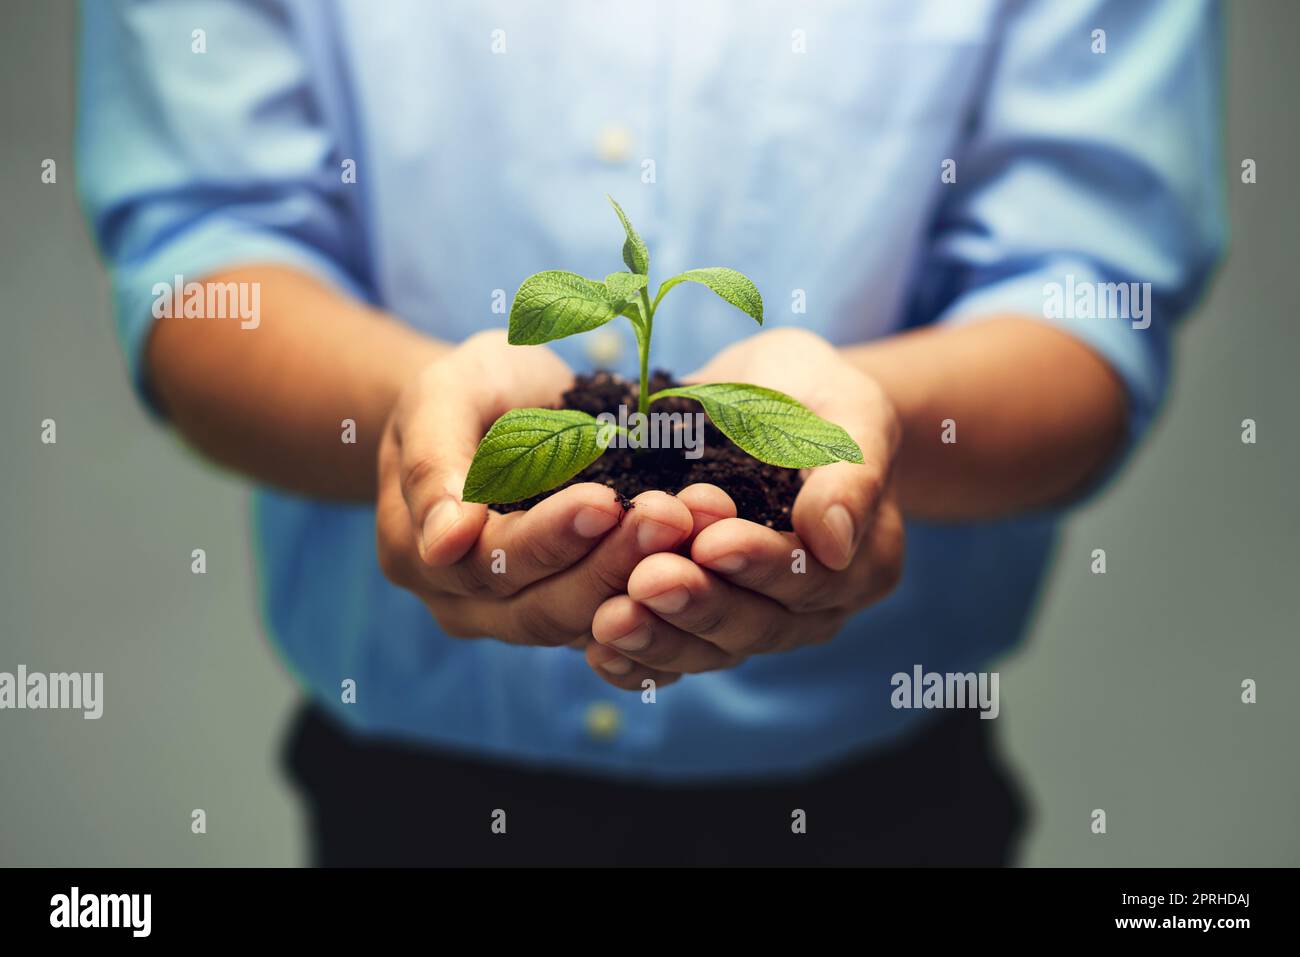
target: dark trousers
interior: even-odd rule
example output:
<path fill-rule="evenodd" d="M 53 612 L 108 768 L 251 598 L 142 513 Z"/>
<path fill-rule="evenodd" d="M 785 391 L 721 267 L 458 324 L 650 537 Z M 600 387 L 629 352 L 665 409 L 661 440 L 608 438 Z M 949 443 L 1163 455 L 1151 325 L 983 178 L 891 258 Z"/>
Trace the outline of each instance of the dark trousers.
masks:
<path fill-rule="evenodd" d="M 521 768 L 408 745 L 370 741 L 351 734 L 315 706 L 303 707 L 286 742 L 285 764 L 306 806 L 316 866 L 452 866 L 607 865 L 611 866 L 1004 865 L 1012 862 L 1027 818 L 1021 792 L 996 756 L 991 725 L 972 711 L 944 712 L 910 738 L 810 776 L 771 782 L 667 786 Z M 493 833 L 494 811 L 505 811 L 505 833 Z M 804 811 L 806 833 L 794 833 L 795 810 Z"/>

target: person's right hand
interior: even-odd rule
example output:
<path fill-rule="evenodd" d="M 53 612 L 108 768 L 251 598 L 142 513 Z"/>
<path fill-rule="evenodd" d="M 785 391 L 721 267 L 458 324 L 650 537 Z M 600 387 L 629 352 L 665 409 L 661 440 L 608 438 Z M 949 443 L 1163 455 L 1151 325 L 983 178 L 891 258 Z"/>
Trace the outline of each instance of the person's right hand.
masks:
<path fill-rule="evenodd" d="M 379 482 L 376 517 L 378 558 L 386 578 L 420 597 L 446 632 L 455 637 L 491 636 L 512 643 L 537 645 L 586 644 L 596 609 L 608 598 L 624 592 L 632 570 L 648 554 L 676 549 L 692 536 L 694 519 L 688 505 L 664 492 L 644 492 L 626 514 L 612 489 L 595 483 L 577 484 L 550 496 L 530 510 L 503 514 L 461 500 L 464 480 L 479 441 L 498 416 L 515 407 L 557 405 L 574 378 L 563 362 L 547 348 L 508 345 L 503 330 L 477 334 L 430 365 L 405 389 L 387 423 L 378 456 Z"/>

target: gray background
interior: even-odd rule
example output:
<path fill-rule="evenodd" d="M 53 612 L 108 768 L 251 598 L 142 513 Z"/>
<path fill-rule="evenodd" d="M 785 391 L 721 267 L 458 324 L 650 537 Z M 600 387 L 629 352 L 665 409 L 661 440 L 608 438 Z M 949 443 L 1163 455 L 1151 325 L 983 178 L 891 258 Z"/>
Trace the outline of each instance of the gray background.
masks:
<path fill-rule="evenodd" d="M 147 420 L 129 391 L 107 316 L 107 290 L 75 202 L 71 157 L 74 10 L 69 2 L 9 1 L 1 11 L 0 286 L 5 332 L 0 349 L 0 669 L 108 671 L 106 715 L 95 723 L 68 712 L 0 711 L 0 863 L 12 865 L 281 865 L 305 860 L 299 812 L 275 762 L 295 688 L 269 647 L 254 609 L 245 487 L 205 466 Z M 1023 861 L 1031 865 L 1294 865 L 1300 862 L 1297 698 L 1300 512 L 1296 505 L 1298 358 L 1293 312 L 1299 206 L 1292 168 L 1298 148 L 1293 98 L 1300 81 L 1291 45 L 1300 28 L 1300 5 L 1282 0 L 1230 4 L 1226 151 L 1233 242 L 1226 268 L 1179 342 L 1176 385 L 1164 420 L 1118 486 L 1070 522 L 1028 646 L 1003 665 L 1000 732 L 1037 809 Z M 1243 156 L 1258 161 L 1259 184 L 1241 185 L 1234 172 Z M 208 550 L 208 575 L 191 575 L 189 555 L 196 546 Z M 1249 416 L 1259 423 L 1258 445 L 1242 445 L 1239 422 Z M 1090 552 L 1107 549 L 1109 574 L 1090 574 Z M 1109 834 L 1089 833 L 1093 808 L 1107 810 Z M 58 444 L 40 445 L 39 422 L 58 422 Z M 1240 681 L 1258 680 L 1259 703 L 1241 704 Z M 58 160 L 58 184 L 40 184 L 40 162 Z M 190 834 L 190 810 L 208 813 L 208 834 Z"/>

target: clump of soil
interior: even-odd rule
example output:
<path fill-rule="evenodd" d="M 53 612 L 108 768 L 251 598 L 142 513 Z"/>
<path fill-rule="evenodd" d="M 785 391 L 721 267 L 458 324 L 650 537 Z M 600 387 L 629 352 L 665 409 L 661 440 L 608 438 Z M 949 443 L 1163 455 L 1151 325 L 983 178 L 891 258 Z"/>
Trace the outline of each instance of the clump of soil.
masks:
<path fill-rule="evenodd" d="M 739 517 L 782 531 L 792 530 L 791 510 L 802 481 L 799 471 L 765 464 L 753 458 L 724 436 L 706 417 L 702 457 L 688 460 L 684 448 L 652 449 L 609 448 L 595 463 L 556 489 L 519 502 L 492 507 L 504 513 L 528 508 L 565 486 L 582 482 L 595 482 L 608 485 L 621 495 L 624 503 L 647 490 L 660 490 L 675 494 L 692 483 L 713 483 L 728 493 L 736 505 Z M 584 411 L 594 416 L 607 412 L 618 416 L 620 406 L 625 406 L 629 415 L 637 410 L 637 390 L 634 384 L 607 372 L 578 376 L 574 388 L 564 394 L 561 408 Z M 698 402 L 678 397 L 669 397 L 653 403 L 650 412 L 689 413 L 703 412 Z M 658 369 L 651 376 L 651 391 L 674 387 L 680 384 Z"/>

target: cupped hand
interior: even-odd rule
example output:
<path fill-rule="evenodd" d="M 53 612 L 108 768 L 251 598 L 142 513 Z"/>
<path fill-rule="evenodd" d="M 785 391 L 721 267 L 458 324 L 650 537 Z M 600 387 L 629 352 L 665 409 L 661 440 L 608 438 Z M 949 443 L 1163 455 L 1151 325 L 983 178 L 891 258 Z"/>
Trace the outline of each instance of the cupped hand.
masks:
<path fill-rule="evenodd" d="M 642 680 L 661 674 L 693 673 L 732 667 L 751 655 L 786 651 L 832 639 L 850 614 L 885 597 L 900 580 L 904 550 L 903 520 L 889 482 L 900 435 L 899 421 L 886 395 L 874 381 L 845 361 L 827 341 L 801 330 L 775 330 L 731 346 L 689 378 L 693 381 L 751 383 L 787 392 L 821 416 L 844 427 L 861 447 L 865 464 L 837 463 L 809 470 L 792 511 L 793 533 L 776 531 L 735 517 L 734 505 L 721 489 L 698 485 L 682 496 L 692 507 L 707 502 L 710 516 L 731 515 L 710 521 L 694 535 L 689 557 L 661 553 L 644 558 L 629 576 L 626 592 L 603 601 L 594 618 L 586 658 L 599 675 L 620 687 L 639 687 Z"/>
<path fill-rule="evenodd" d="M 386 578 L 420 597 L 446 632 L 456 637 L 494 637 L 510 643 L 533 645 L 586 644 L 596 609 L 611 596 L 625 593 L 632 570 L 649 554 L 678 548 L 690 539 L 696 521 L 686 503 L 659 491 L 640 495 L 626 514 L 612 489 L 593 483 L 580 483 L 556 493 L 529 510 L 502 514 L 461 499 L 465 477 L 480 439 L 499 416 L 514 407 L 556 405 L 574 378 L 561 359 L 543 347 L 508 346 L 504 331 L 477 334 L 429 366 L 402 394 L 388 421 L 378 454 L 379 484 L 376 512 L 378 559 Z"/>

